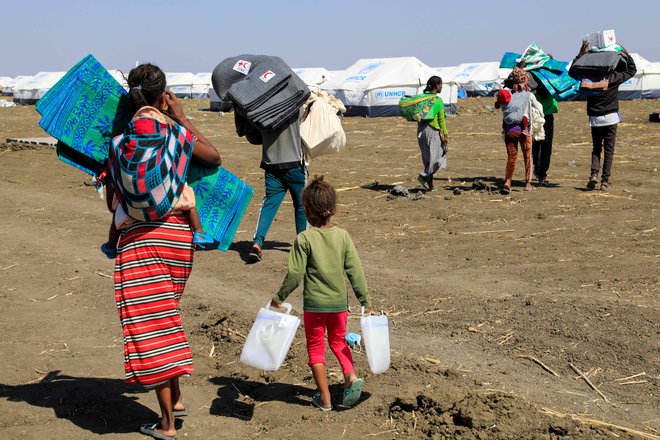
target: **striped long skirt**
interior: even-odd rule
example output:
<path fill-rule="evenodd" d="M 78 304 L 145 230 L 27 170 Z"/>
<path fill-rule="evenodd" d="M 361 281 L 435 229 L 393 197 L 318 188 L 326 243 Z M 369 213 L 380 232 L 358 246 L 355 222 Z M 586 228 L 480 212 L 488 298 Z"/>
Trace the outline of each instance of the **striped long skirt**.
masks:
<path fill-rule="evenodd" d="M 152 222 L 139 222 L 128 228 L 120 238 L 115 265 L 115 297 L 123 331 L 124 348 L 125 379 L 128 383 L 155 386 L 175 377 L 193 374 L 192 356 L 182 324 L 179 308 L 179 301 L 192 268 L 193 256 L 192 233 L 184 215 L 172 215 L 163 220 Z"/>

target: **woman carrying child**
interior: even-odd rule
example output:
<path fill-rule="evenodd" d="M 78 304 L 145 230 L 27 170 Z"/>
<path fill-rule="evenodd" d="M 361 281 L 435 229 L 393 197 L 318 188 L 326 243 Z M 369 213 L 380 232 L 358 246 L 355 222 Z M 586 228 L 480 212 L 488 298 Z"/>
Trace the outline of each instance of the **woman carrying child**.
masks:
<path fill-rule="evenodd" d="M 531 183 L 532 160 L 531 153 L 532 147 L 533 123 L 532 107 L 536 108 L 542 116 L 544 109 L 530 91 L 529 82 L 529 75 L 523 68 L 515 67 L 512 72 L 513 86 L 513 94 L 506 90 L 498 92 L 495 108 L 501 108 L 503 113 L 503 123 L 502 128 L 508 157 L 505 174 L 505 180 L 502 190 L 502 194 L 509 195 L 517 158 L 519 143 L 523 154 L 525 166 L 525 190 L 535 190 Z"/>
<path fill-rule="evenodd" d="M 206 167 L 218 167 L 222 159 L 215 147 L 204 138 L 185 115 L 181 104 L 172 93 L 165 92 L 166 80 L 162 69 L 150 64 L 143 64 L 133 69 L 128 76 L 129 98 L 137 111 L 123 134 L 115 138 L 110 149 L 110 174 L 108 189 L 119 200 L 121 208 L 134 219 L 129 226 L 120 232 L 115 263 L 115 296 L 123 330 L 125 377 L 127 382 L 155 389 L 161 412 L 160 422 L 141 426 L 140 431 L 155 438 L 170 439 L 176 435 L 173 417 L 186 415 L 179 385 L 179 377 L 193 373 L 192 356 L 181 321 L 179 302 L 192 268 L 194 243 L 189 221 L 181 210 L 174 209 L 184 190 L 188 164 L 191 159 Z M 169 116 L 176 124 L 168 124 L 163 115 Z"/>
<path fill-rule="evenodd" d="M 348 314 L 348 294 L 343 274 L 347 275 L 356 296 L 366 313 L 372 313 L 370 297 L 361 263 L 355 247 L 347 231 L 332 225 L 331 218 L 336 212 L 336 193 L 333 187 L 324 181 L 322 176 L 316 177 L 302 192 L 303 207 L 311 228 L 298 234 L 288 260 L 288 272 L 278 293 L 271 301 L 271 306 L 277 308 L 300 283 L 304 278 L 304 323 L 310 367 L 319 392 L 313 396 L 313 405 L 324 411 L 330 411 L 332 407 L 325 366 L 325 337 L 326 329 L 330 348 L 339 361 L 345 378 L 342 405 L 349 408 L 359 401 L 364 383 L 356 374 L 350 350 L 345 339 Z"/>
<path fill-rule="evenodd" d="M 424 169 L 418 176 L 418 180 L 424 190 L 433 191 L 433 176 L 435 172 L 446 167 L 447 163 L 447 156 L 448 134 L 445 121 L 445 117 L 444 104 L 441 97 L 438 95 L 430 112 L 436 116 L 430 121 L 422 121 L 418 122 L 417 136 Z M 442 79 L 438 76 L 431 76 L 428 80 L 425 88 L 423 94 L 437 94 L 441 93 L 443 84 Z"/>

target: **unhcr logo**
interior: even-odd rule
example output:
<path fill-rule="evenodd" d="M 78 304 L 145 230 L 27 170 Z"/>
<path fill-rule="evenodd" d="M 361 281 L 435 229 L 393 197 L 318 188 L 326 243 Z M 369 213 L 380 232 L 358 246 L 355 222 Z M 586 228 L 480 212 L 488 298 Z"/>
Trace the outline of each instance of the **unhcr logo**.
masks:
<path fill-rule="evenodd" d="M 397 99 L 397 100 L 406 95 L 406 92 L 403 90 L 390 91 L 382 90 L 377 90 L 375 93 L 375 97 L 378 99 Z"/>

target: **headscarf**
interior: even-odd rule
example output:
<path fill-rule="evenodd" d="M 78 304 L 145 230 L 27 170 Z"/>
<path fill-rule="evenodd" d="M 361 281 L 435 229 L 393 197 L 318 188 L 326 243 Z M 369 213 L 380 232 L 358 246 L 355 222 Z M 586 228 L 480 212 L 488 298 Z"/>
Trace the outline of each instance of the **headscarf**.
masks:
<path fill-rule="evenodd" d="M 530 78 L 529 77 L 529 73 L 523 69 L 518 67 L 514 67 L 512 71 L 513 89 L 514 92 L 525 91 L 530 91 L 529 82 Z"/>

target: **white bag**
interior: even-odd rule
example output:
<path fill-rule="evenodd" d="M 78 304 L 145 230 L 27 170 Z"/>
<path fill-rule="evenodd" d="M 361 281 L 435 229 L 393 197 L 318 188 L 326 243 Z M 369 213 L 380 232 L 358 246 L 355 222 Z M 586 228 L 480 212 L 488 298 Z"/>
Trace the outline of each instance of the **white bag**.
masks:
<path fill-rule="evenodd" d="M 383 315 L 377 316 L 364 316 L 364 307 L 362 307 L 362 315 L 360 321 L 361 332 L 364 340 L 369 367 L 374 374 L 379 374 L 384 372 L 390 367 L 390 355 L 389 326 L 387 316 Z"/>
<path fill-rule="evenodd" d="M 543 113 L 539 111 L 536 107 L 532 106 L 531 108 L 532 120 L 532 136 L 534 141 L 539 141 L 544 140 L 546 136 L 544 128 L 545 120 Z"/>
<path fill-rule="evenodd" d="M 275 371 L 280 367 L 289 350 L 300 323 L 300 318 L 290 315 L 292 306 L 288 303 L 281 304 L 287 309 L 287 313 L 277 312 L 269 309 L 270 300 L 264 308 L 260 308 L 255 321 L 248 335 L 241 354 L 240 361 L 248 365 L 267 371 Z"/>
<path fill-rule="evenodd" d="M 310 106 L 307 116 L 300 126 L 300 132 L 305 151 L 305 159 L 307 163 L 313 158 L 339 151 L 345 148 L 346 142 L 346 136 L 341 124 L 340 118 L 337 115 L 337 109 L 324 100 L 318 98 Z"/>

